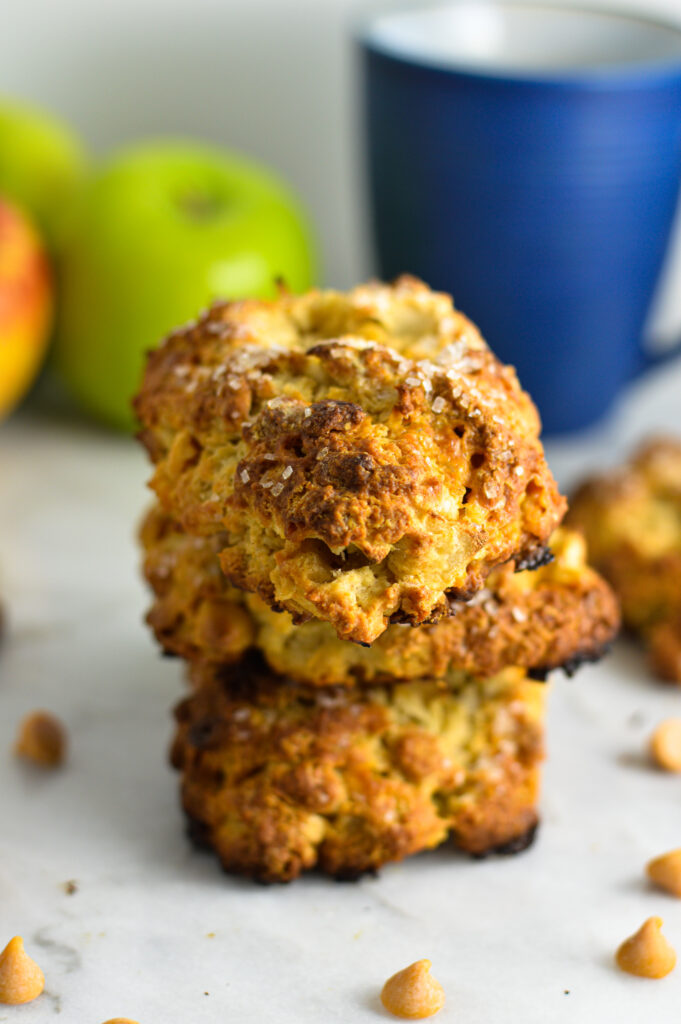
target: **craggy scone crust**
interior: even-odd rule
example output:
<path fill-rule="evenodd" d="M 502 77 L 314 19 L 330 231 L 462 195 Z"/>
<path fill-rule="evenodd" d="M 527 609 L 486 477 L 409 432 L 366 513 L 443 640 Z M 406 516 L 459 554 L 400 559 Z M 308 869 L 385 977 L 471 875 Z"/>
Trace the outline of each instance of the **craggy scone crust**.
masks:
<path fill-rule="evenodd" d="M 452 602 L 468 598 L 481 588 L 490 569 L 512 558 L 527 566 L 541 561 L 546 542 L 566 509 L 543 456 L 536 408 L 519 386 L 514 370 L 495 359 L 475 327 L 452 306 L 451 299 L 408 277 L 389 286 L 373 282 L 346 293 L 318 291 L 268 302 L 253 300 L 215 304 L 197 321 L 175 332 L 149 357 L 143 385 L 134 405 L 142 425 L 140 437 L 156 466 L 151 485 L 164 506 L 189 534 L 224 535 L 221 563 L 227 578 L 277 610 L 287 609 L 297 622 L 313 618 L 329 621 L 342 638 L 370 644 L 393 622 L 418 624 L 450 614 Z"/>
<path fill-rule="evenodd" d="M 176 709 L 177 731 L 170 759 L 182 775 L 182 802 L 195 838 L 216 851 L 225 869 L 269 882 L 291 880 L 314 867 L 335 876 L 350 878 L 440 844 L 450 835 L 458 847 L 478 855 L 503 847 L 520 848 L 537 823 L 536 804 L 543 739 L 544 685 L 527 679 L 521 669 L 509 669 L 487 680 L 456 672 L 445 682 L 422 681 L 360 691 L 343 689 L 317 690 L 282 683 L 253 658 L 227 669 L 193 668 L 196 691 Z"/>
<path fill-rule="evenodd" d="M 570 523 L 584 532 L 590 559 L 611 583 L 621 603 L 623 621 L 631 629 L 640 633 L 648 646 L 655 671 L 664 678 L 681 683 L 681 441 L 662 437 L 644 444 L 624 466 L 585 482 L 576 494 L 569 513 Z"/>
<path fill-rule="evenodd" d="M 550 540 L 554 561 L 534 571 L 515 572 L 513 562 L 492 571 L 483 589 L 453 617 L 419 627 L 392 625 L 369 648 L 339 640 L 330 624 L 316 620 L 296 626 L 289 614 L 272 612 L 256 595 L 246 595 L 232 587 L 221 572 L 218 559 L 222 537 L 189 537 L 157 506 L 149 511 L 141 530 L 145 575 L 156 597 L 147 618 L 164 650 L 193 661 L 202 660 L 219 664 L 238 660 L 251 645 L 260 648 L 272 669 L 306 684 L 318 686 L 368 684 L 394 679 L 441 678 L 454 668 L 489 676 L 510 665 L 526 668 L 538 677 L 559 666 L 570 668 L 582 660 L 595 660 L 612 639 L 619 622 L 617 603 L 608 584 L 586 565 L 584 541 L 579 534 L 559 528 Z"/>
<path fill-rule="evenodd" d="M 220 534 L 211 537 L 193 536 L 186 533 L 156 504 L 147 512 L 140 530 L 140 540 L 143 552 L 143 573 L 154 594 L 154 602 L 146 618 L 165 653 L 182 657 L 191 661 L 202 660 L 218 663 L 237 661 L 251 647 L 257 644 L 258 624 L 247 603 L 248 598 L 257 599 L 233 587 L 220 568 L 219 553 L 224 543 L 224 536 Z"/>

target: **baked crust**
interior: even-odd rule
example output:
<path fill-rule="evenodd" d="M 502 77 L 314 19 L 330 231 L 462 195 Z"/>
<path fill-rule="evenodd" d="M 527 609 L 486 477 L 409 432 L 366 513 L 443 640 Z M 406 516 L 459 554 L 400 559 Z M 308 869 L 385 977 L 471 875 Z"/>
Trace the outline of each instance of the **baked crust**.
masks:
<path fill-rule="evenodd" d="M 211 537 L 191 536 L 185 532 L 156 504 L 146 514 L 140 530 L 140 540 L 143 551 L 143 573 L 154 594 L 154 602 L 146 618 L 165 653 L 182 657 L 191 661 L 202 660 L 218 663 L 229 663 L 237 660 L 257 642 L 258 626 L 246 603 L 246 595 L 231 585 L 220 568 L 219 554 L 223 541 L 221 534 Z"/>
<path fill-rule="evenodd" d="M 339 637 L 371 644 L 391 622 L 418 624 L 451 614 L 453 602 L 468 598 L 481 588 L 490 569 L 512 558 L 536 562 L 566 508 L 543 457 L 536 408 L 520 387 L 513 369 L 498 362 L 470 321 L 453 309 L 451 299 L 408 277 L 390 285 L 368 284 L 348 292 L 316 291 L 271 302 L 253 301 L 214 304 L 199 320 L 175 332 L 150 357 L 135 408 L 143 427 L 140 437 L 156 466 L 151 485 L 165 507 L 188 533 L 222 537 L 221 566 L 230 580 L 277 610 L 287 609 L 298 623 L 314 617 L 331 622 Z"/>
<path fill-rule="evenodd" d="M 577 533 L 559 529 L 550 540 L 554 561 L 535 571 L 515 572 L 513 562 L 493 571 L 474 600 L 462 606 L 457 615 L 430 626 L 413 627 L 392 625 L 369 648 L 339 640 L 330 624 L 315 620 L 296 627 L 289 614 L 272 612 L 263 602 L 232 587 L 220 571 L 217 555 L 222 543 L 220 537 L 197 538 L 187 535 L 156 505 L 147 515 L 140 534 L 145 552 L 144 571 L 156 598 L 147 618 L 164 650 L 193 661 L 202 660 L 219 664 L 238 660 L 251 645 L 259 647 L 273 670 L 313 686 L 363 685 L 400 678 L 443 677 L 454 668 L 489 676 L 512 664 L 541 675 L 559 666 L 597 658 L 611 641 L 619 625 L 618 605 L 608 585 L 586 564 L 584 540 Z"/>
<path fill-rule="evenodd" d="M 631 460 L 613 471 L 588 480 L 577 491 L 569 513 L 569 524 L 582 530 L 586 538 L 591 561 L 611 583 L 621 604 L 623 621 L 627 627 L 641 635 L 649 651 L 653 667 L 657 674 L 670 681 L 681 682 L 681 441 L 670 438 L 659 438 L 647 442 L 635 452 Z"/>
<path fill-rule="evenodd" d="M 225 869 L 267 882 L 287 882 L 313 867 L 337 877 L 353 877 L 440 844 L 450 835 L 457 846 L 478 856 L 501 847 L 519 848 L 536 823 L 545 685 L 528 680 L 520 669 L 509 669 L 487 680 L 454 673 L 446 682 L 422 681 L 360 691 L 343 689 L 315 690 L 277 679 L 254 658 L 218 671 L 204 666 L 191 670 L 196 691 L 176 708 L 177 730 L 170 759 L 182 775 L 182 801 L 196 837 L 216 851 Z"/>

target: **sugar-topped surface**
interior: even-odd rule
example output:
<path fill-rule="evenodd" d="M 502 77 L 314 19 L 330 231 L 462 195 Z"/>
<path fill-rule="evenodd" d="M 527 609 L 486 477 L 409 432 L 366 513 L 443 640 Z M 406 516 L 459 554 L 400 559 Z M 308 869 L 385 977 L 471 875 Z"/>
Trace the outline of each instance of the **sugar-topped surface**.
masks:
<path fill-rule="evenodd" d="M 151 355 L 137 408 L 144 427 L 141 437 L 157 467 L 152 485 L 166 506 L 189 532 L 227 531 L 230 539 L 221 564 L 231 581 L 302 618 L 319 617 L 333 621 L 340 635 L 369 643 L 392 621 L 420 622 L 449 613 L 448 599 L 474 593 L 493 564 L 541 548 L 562 515 L 563 505 L 543 458 L 536 410 L 512 371 L 495 358 L 473 324 L 453 306 L 451 298 L 405 276 L 391 285 L 372 282 L 347 292 L 317 291 L 268 302 L 217 303 Z"/>

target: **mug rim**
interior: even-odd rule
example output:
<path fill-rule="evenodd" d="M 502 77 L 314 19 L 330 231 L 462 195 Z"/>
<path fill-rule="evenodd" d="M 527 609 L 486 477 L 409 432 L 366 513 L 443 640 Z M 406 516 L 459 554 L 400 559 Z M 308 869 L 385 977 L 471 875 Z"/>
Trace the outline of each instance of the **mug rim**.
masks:
<path fill-rule="evenodd" d="M 532 8 L 595 16 L 614 21 L 628 21 L 670 32 L 679 38 L 679 54 L 638 61 L 625 59 L 599 65 L 550 68 L 514 67 L 500 63 L 498 67 L 481 66 L 461 58 L 449 60 L 401 51 L 372 37 L 372 29 L 382 16 L 421 11 L 427 6 L 417 0 L 393 0 L 355 19 L 355 41 L 366 51 L 411 68 L 445 75 L 499 83 L 566 88 L 604 88 L 640 86 L 681 77 L 681 23 L 657 13 L 650 15 L 641 9 L 631 9 L 621 6 L 602 6 L 587 2 L 567 3 L 562 0 L 491 0 L 484 6 L 519 8 Z M 445 9 L 463 6 L 468 0 L 433 0 L 426 9 Z"/>

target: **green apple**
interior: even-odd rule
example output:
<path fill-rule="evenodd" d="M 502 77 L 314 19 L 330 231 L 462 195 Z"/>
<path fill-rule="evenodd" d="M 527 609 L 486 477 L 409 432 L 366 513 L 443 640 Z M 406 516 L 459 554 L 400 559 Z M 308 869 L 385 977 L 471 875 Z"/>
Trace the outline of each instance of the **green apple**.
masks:
<path fill-rule="evenodd" d="M 28 214 L 52 250 L 58 247 L 66 227 L 74 199 L 86 175 L 87 161 L 84 148 L 70 128 L 50 114 L 26 104 L 0 97 L 0 195 L 13 203 Z"/>
<path fill-rule="evenodd" d="M 129 428 L 134 424 L 130 401 L 140 383 L 145 353 L 167 333 L 216 298 L 267 297 L 276 294 L 276 279 L 283 279 L 292 290 L 306 290 L 314 277 L 314 251 L 306 218 L 295 196 L 275 175 L 252 161 L 221 148 L 189 141 L 156 140 L 123 150 L 96 174 L 88 186 L 62 259 L 60 318 L 55 354 L 57 368 L 72 394 L 89 413 L 115 427 Z"/>

